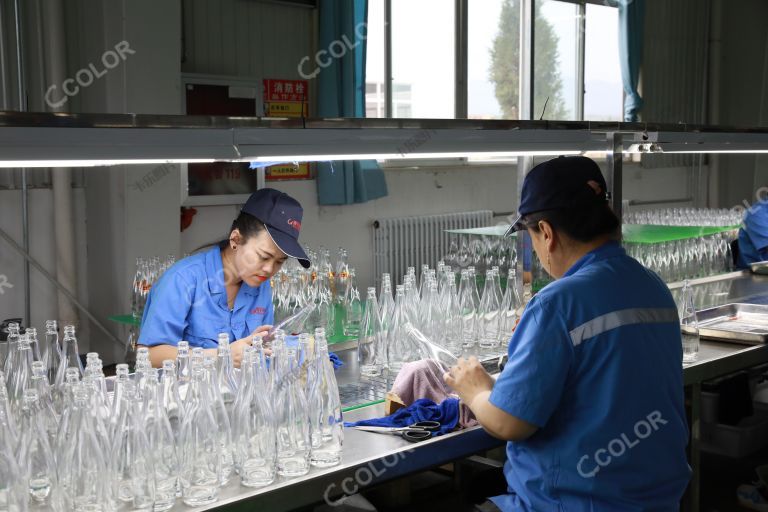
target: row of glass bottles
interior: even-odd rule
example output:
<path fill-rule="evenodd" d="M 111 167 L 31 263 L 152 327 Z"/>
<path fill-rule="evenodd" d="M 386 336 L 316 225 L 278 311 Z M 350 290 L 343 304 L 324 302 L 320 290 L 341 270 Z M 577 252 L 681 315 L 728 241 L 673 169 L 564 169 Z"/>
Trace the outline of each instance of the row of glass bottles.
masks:
<path fill-rule="evenodd" d="M 347 253 L 343 248 L 339 248 L 339 257 L 334 271 L 331 265 L 329 251 L 321 247 L 318 254 L 307 248 L 307 253 L 313 265 L 308 269 L 304 269 L 294 262 L 289 261 L 282 270 L 272 278 L 273 297 L 275 312 L 275 320 L 278 324 L 313 303 L 316 307 L 305 324 L 306 329 L 310 332 L 317 328 L 324 328 L 328 337 L 340 335 L 351 337 L 358 336 L 362 319 L 362 303 L 356 280 L 355 269 L 349 266 Z M 336 332 L 337 325 L 341 326 L 342 332 Z"/>
<path fill-rule="evenodd" d="M 175 262 L 175 255 L 169 255 L 162 259 L 156 256 L 149 258 L 138 257 L 136 263 L 136 270 L 131 288 L 131 316 L 133 320 L 126 342 L 126 354 L 133 354 L 136 349 L 136 345 L 139 335 L 139 329 L 138 324 L 143 316 L 144 308 L 152 287 L 167 269 L 171 267 Z"/>
<path fill-rule="evenodd" d="M 429 351 L 408 332 L 415 327 L 432 343 L 457 356 L 465 351 L 498 349 L 507 345 L 515 327 L 523 306 L 516 283 L 515 269 L 508 270 L 506 291 L 502 291 L 498 269 L 488 269 L 482 296 L 478 290 L 473 268 L 463 270 L 457 290 L 455 273 L 441 263 L 436 271 L 425 265 L 421 270 L 421 279 L 417 284 L 414 267 L 410 267 L 403 279 L 403 285 L 396 285 L 393 299 L 390 274 L 384 274 L 378 300 L 374 288 L 368 288 L 361 329 L 358 339 L 358 355 L 361 374 L 365 376 L 377 376 L 386 368 L 396 373 L 406 363 L 429 355 Z"/>
<path fill-rule="evenodd" d="M 327 467 L 340 462 L 343 438 L 340 400 L 323 330 L 317 330 L 313 341 L 306 333 L 299 336 L 297 344 L 289 345 L 283 332 L 275 333 L 272 359 L 266 359 L 260 337 L 244 350 L 241 373 L 233 370 L 227 335 L 221 335 L 216 358 L 206 355 L 200 347 L 190 351 L 187 342 L 180 342 L 177 361 L 163 361 L 163 372 L 150 367 L 148 350 L 142 347 L 137 353 L 136 373 L 131 377 L 125 364 L 118 365 L 113 394 L 109 394 L 98 355 L 90 352 L 82 379 L 79 367 L 67 367 L 60 412 L 54 406 L 54 387 L 49 385 L 43 361 L 33 361 L 30 380 L 20 399 L 9 395 L 5 385 L 0 386 L 0 494 L 5 510 L 166 510 L 172 507 L 178 495 L 191 507 L 216 501 L 220 488 L 239 476 L 240 484 L 251 487 L 269 485 L 278 475 L 288 478 L 308 473 L 310 466 Z M 25 332 L 21 346 L 27 346 Z"/>

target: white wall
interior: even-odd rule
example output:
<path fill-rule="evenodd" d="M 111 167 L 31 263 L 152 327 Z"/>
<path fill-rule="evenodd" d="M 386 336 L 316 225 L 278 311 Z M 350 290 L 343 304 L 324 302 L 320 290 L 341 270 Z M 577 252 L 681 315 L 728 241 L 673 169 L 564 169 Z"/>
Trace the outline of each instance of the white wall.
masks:
<path fill-rule="evenodd" d="M 56 274 L 56 254 L 55 241 L 51 229 L 53 213 L 52 191 L 48 189 L 30 189 L 29 194 L 29 212 L 30 254 L 36 260 L 52 275 Z M 14 288 L 0 287 L 0 320 L 8 318 L 24 317 L 25 294 L 23 279 L 23 257 L 9 246 L 5 240 L 0 239 L 0 275 L 5 275 Z M 39 333 L 43 332 L 46 319 L 57 319 L 56 288 L 32 266 L 30 273 L 31 321 L 24 319 L 26 325 L 36 327 Z M 75 238 L 79 300 L 88 304 L 86 237 L 85 224 L 86 220 L 85 191 L 81 189 L 73 189 L 74 200 Z M 21 201 L 21 192 L 17 190 L 0 190 L 0 227 L 12 237 L 18 244 L 22 246 Z M 88 348 L 89 335 L 79 336 L 81 351 L 85 352 Z"/>

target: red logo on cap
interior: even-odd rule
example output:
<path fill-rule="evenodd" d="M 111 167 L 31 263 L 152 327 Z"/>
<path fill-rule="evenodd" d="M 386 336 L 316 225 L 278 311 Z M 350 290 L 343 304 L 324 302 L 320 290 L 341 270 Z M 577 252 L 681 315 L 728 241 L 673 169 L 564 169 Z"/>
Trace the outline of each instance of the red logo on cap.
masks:
<path fill-rule="evenodd" d="M 289 219 L 287 222 L 289 225 L 297 231 L 300 231 L 301 227 L 301 222 L 297 220 L 293 219 Z"/>

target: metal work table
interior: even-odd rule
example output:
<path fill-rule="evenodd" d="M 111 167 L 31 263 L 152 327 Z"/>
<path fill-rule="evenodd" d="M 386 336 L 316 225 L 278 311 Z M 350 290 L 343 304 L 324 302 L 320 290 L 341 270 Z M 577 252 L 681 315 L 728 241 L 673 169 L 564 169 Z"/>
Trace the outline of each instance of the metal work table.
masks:
<path fill-rule="evenodd" d="M 326 500 L 332 502 L 345 493 L 350 494 L 370 486 L 440 465 L 500 446 L 502 442 L 489 436 L 479 426 L 418 443 L 409 443 L 399 437 L 345 429 L 344 448 L 341 465 L 321 470 L 313 467 L 307 476 L 287 480 L 280 478 L 273 484 L 261 489 L 250 489 L 240 486 L 236 477 L 221 491 L 218 502 L 198 510 L 222 509 L 239 510 L 252 509 L 255 505 L 261 510 L 287 510 Z M 699 511 L 699 482 L 700 474 L 699 441 L 700 394 L 702 381 L 768 362 L 768 345 L 748 346 L 703 340 L 697 362 L 684 366 L 685 385 L 691 389 L 692 436 L 690 461 L 693 471 L 689 496 L 692 511 Z M 690 282 L 693 286 L 700 287 L 718 303 L 737 302 L 768 303 L 768 277 L 739 272 Z M 381 391 L 391 387 L 391 379 L 364 382 L 359 379 L 354 348 L 339 352 L 346 364 L 336 373 L 345 406 L 379 398 Z M 352 421 L 384 415 L 384 404 L 380 402 L 344 413 L 345 421 Z M 173 510 L 190 510 L 179 499 Z M 671 284 L 673 291 L 681 285 Z"/>

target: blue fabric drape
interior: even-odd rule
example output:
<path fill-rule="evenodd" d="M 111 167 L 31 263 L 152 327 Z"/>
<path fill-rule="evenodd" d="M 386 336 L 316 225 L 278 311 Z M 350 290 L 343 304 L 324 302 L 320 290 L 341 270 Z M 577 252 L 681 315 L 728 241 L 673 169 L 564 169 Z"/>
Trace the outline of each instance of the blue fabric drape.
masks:
<path fill-rule="evenodd" d="M 624 113 L 624 122 L 635 122 L 639 120 L 639 113 L 642 109 L 643 101 L 638 92 L 637 88 L 642 60 L 643 48 L 644 26 L 645 0 L 614 0 L 612 4 L 618 6 L 619 12 L 619 45 L 622 80 L 625 94 Z"/>
<path fill-rule="evenodd" d="M 318 96 L 318 116 L 323 117 L 364 117 L 365 107 L 365 63 L 367 26 L 367 0 L 321 0 L 319 4 L 319 47 L 327 52 L 318 60 L 322 62 L 317 76 Z M 318 163 L 317 170 L 318 202 L 322 205 L 336 205 L 360 203 L 386 196 L 387 190 L 384 174 L 375 161 L 338 161 Z"/>

